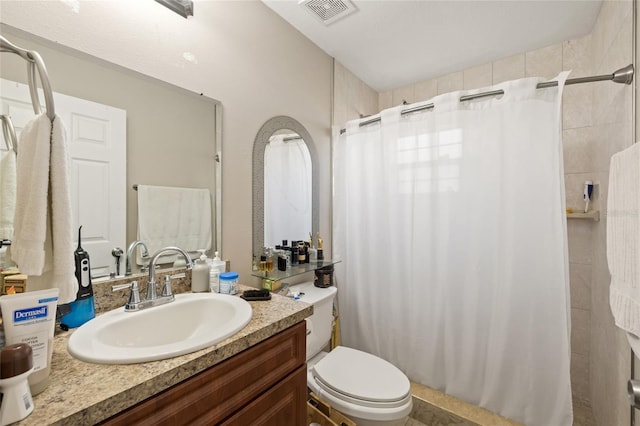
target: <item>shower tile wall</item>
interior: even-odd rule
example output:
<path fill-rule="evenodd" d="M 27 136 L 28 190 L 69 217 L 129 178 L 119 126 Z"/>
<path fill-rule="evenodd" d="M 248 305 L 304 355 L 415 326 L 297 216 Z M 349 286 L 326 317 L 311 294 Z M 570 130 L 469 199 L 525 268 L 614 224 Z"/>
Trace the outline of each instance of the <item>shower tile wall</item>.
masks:
<path fill-rule="evenodd" d="M 629 376 L 630 352 L 625 337 L 614 325 L 608 302 L 609 276 L 606 261 L 605 209 L 610 156 L 632 144 L 632 110 L 631 87 L 603 82 L 566 86 L 563 98 L 563 128 L 566 206 L 576 209 L 583 208 L 582 189 L 585 180 L 593 180 L 596 185 L 592 208 L 601 211 L 601 221 L 569 220 L 568 225 L 571 301 L 571 377 L 574 399 L 592 405 L 598 426 L 629 425 L 629 410 L 626 395 L 626 381 Z M 334 123 L 338 127 L 361 114 L 373 114 L 391 106 L 429 99 L 437 95 L 455 90 L 479 88 L 504 81 L 529 76 L 555 77 L 561 70 L 572 70 L 570 77 L 607 74 L 632 62 L 632 1 L 605 1 L 592 33 L 583 37 L 505 58 L 486 64 L 377 94 L 377 105 L 371 100 L 376 93 L 339 64 L 335 62 Z"/>

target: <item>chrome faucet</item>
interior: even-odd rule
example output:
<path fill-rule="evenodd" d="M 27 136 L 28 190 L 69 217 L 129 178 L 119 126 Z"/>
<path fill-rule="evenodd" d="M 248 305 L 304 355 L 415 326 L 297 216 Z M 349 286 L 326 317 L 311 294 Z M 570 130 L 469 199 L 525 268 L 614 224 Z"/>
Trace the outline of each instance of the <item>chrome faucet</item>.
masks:
<path fill-rule="evenodd" d="M 140 297 L 138 285 L 136 281 L 129 283 L 113 286 L 113 291 L 120 290 L 127 288 L 131 289 L 129 300 L 125 307 L 125 311 L 129 312 L 142 310 L 151 307 L 165 304 L 174 301 L 175 297 L 172 291 L 171 284 L 171 279 L 185 277 L 184 273 L 165 276 L 165 280 L 163 289 L 160 295 L 157 294 L 156 281 L 155 283 L 156 263 L 160 256 L 168 252 L 175 251 L 182 255 L 185 260 L 187 269 L 191 269 L 192 265 L 192 261 L 188 253 L 177 247 L 166 247 L 156 252 L 151 258 L 149 265 L 149 275 L 147 287 L 147 294 L 145 299 L 141 300 Z"/>
<path fill-rule="evenodd" d="M 191 269 L 192 265 L 192 260 L 188 253 L 182 249 L 178 247 L 166 247 L 157 251 L 151 258 L 149 265 L 149 275 L 146 300 L 152 301 L 153 300 L 158 299 L 155 278 L 155 269 L 156 263 L 159 257 L 164 254 L 168 252 L 176 251 L 184 257 L 186 264 L 186 269 Z M 172 302 L 174 297 L 172 293 L 171 295 L 165 297 L 170 297 Z"/>
<path fill-rule="evenodd" d="M 132 257 L 134 253 L 137 246 L 140 245 L 143 247 L 142 257 L 145 258 L 149 256 L 147 247 L 145 243 L 139 240 L 136 240 L 130 244 L 127 250 L 126 261 L 126 265 L 125 276 L 129 276 L 132 275 Z"/>

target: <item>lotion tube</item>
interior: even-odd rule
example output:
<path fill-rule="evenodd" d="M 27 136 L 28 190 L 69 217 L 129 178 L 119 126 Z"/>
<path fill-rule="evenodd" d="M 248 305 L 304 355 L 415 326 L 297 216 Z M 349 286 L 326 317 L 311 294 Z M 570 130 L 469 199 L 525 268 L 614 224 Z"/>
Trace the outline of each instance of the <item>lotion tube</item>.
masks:
<path fill-rule="evenodd" d="M 28 344 L 33 349 L 33 371 L 28 378 L 32 396 L 34 396 L 43 391 L 48 385 L 53 343 L 57 303 L 59 292 L 58 288 L 49 289 L 8 295 L 0 296 L 0 302 L 7 345 L 22 343 Z"/>

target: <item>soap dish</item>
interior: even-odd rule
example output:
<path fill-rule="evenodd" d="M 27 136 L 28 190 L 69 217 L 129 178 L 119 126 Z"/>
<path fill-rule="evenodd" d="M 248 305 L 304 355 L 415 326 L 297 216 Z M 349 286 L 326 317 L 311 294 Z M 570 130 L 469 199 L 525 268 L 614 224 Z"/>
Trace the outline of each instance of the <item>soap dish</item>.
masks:
<path fill-rule="evenodd" d="M 248 301 L 253 301 L 270 300 L 271 296 L 270 291 L 262 289 L 264 290 L 247 290 L 243 291 L 243 293 L 240 297 Z"/>

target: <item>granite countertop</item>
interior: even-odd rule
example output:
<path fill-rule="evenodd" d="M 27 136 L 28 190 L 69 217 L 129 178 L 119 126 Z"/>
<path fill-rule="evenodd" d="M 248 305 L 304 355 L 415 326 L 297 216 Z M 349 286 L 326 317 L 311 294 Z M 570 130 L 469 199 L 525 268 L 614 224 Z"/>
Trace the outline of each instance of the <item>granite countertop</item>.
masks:
<path fill-rule="evenodd" d="M 252 318 L 248 325 L 235 335 L 203 350 L 165 360 L 129 365 L 107 365 L 87 363 L 74 358 L 68 353 L 66 347 L 68 339 L 73 331 L 55 333 L 49 386 L 34 398 L 35 410 L 18 425 L 43 425 L 47 424 L 74 425 L 94 424 L 110 417 L 244 350 L 301 321 L 312 314 L 312 306 L 308 304 L 275 294 L 270 301 L 250 301 L 253 312 Z M 94 294 L 101 291 L 94 286 Z"/>

